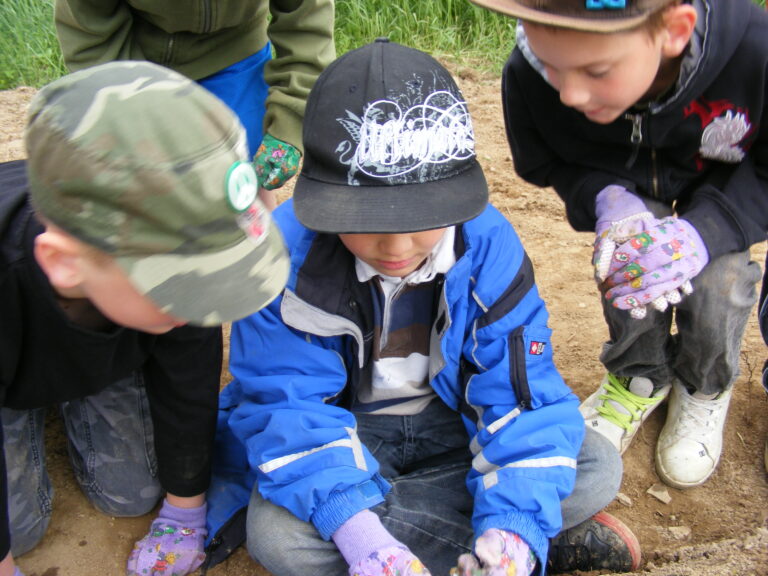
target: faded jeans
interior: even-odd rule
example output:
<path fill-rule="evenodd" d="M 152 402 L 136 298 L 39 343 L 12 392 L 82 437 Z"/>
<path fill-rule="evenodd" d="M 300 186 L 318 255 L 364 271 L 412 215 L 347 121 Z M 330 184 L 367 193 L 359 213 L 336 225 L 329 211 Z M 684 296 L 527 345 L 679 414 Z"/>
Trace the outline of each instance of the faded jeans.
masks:
<path fill-rule="evenodd" d="M 610 340 L 604 345 L 600 360 L 610 372 L 624 377 L 643 376 L 649 378 L 659 387 L 670 383 L 675 376 L 684 384 L 705 394 L 714 394 L 731 387 L 738 377 L 741 345 L 748 320 L 757 299 L 756 284 L 761 278 L 760 264 L 750 260 L 750 252 L 728 253 L 713 260 L 692 280 L 693 293 L 683 298 L 680 304 L 660 312 L 649 306 L 647 316 L 641 320 L 633 319 L 627 311 L 614 308 L 602 298 L 604 316 L 609 328 Z M 645 205 L 658 217 L 670 215 L 669 207 L 644 197 Z M 671 334 L 673 311 L 677 334 Z"/>
<path fill-rule="evenodd" d="M 149 512 L 157 503 L 161 494 L 153 442 L 153 431 L 143 380 L 139 372 L 130 377 L 119 381 L 95 395 L 63 403 L 60 408 L 67 436 L 69 457 L 77 480 L 84 494 L 97 509 L 111 516 L 138 516 Z M 32 549 L 43 537 L 49 524 L 52 510 L 53 490 L 47 469 L 44 442 L 45 408 L 23 410 L 1 409 L 8 482 L 9 510 L 13 556 L 18 556 Z"/>
<path fill-rule="evenodd" d="M 464 483 L 471 463 L 467 434 L 459 416 L 439 401 L 435 401 L 421 414 L 413 416 L 382 416 L 358 415 L 358 435 L 380 463 L 382 475 L 393 485 L 384 502 L 372 509 L 395 538 L 407 545 L 435 576 L 447 574 L 460 555 L 470 551 L 475 536 L 471 527 L 472 499 Z M 247 545 L 250 555 L 276 576 L 305 576 L 309 574 L 346 576 L 349 568 L 332 541 L 324 541 L 312 524 L 301 521 L 286 509 L 264 500 L 255 486 L 248 508 L 247 525 Z M 562 504 L 564 529 L 580 524 L 609 504 L 618 492 L 622 475 L 621 459 L 613 446 L 599 434 L 588 430 L 578 458 L 577 476 L 574 491 Z"/>

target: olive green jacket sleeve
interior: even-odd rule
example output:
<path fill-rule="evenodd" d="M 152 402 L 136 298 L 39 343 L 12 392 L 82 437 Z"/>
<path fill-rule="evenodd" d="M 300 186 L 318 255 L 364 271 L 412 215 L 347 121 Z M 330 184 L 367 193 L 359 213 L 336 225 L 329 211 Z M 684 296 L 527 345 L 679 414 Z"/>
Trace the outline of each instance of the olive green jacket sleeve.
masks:
<path fill-rule="evenodd" d="M 265 78 L 269 88 L 264 126 L 265 132 L 296 147 L 303 152 L 302 137 L 302 124 L 307 96 L 322 70 L 336 58 L 333 34 L 334 20 L 334 0 L 271 0 L 270 7 L 272 16 L 268 33 L 274 49 L 275 58 L 266 65 Z"/>
<path fill-rule="evenodd" d="M 55 24 L 65 63 L 73 71 L 114 60 L 148 60 L 171 68 L 195 80 L 207 77 L 255 53 L 271 41 L 275 58 L 266 66 L 265 79 L 270 87 L 263 130 L 303 151 L 301 129 L 307 95 L 319 74 L 336 57 L 333 36 L 334 18 L 334 0 L 206 0 L 194 2 L 174 0 L 55 0 Z"/>

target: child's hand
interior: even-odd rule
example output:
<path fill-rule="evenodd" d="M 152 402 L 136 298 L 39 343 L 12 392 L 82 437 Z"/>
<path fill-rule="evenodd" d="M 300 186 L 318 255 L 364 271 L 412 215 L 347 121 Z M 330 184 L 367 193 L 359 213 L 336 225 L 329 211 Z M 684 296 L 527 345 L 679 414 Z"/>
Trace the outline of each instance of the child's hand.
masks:
<path fill-rule="evenodd" d="M 698 275 L 708 262 L 709 257 L 705 244 L 693 226 L 685 220 L 669 216 L 641 233 L 633 236 L 616 248 L 609 269 L 609 275 L 605 282 L 606 292 L 604 297 L 616 307 L 632 311 L 634 317 L 643 317 L 646 306 L 650 304 L 663 311 L 668 304 L 675 304 L 692 291 L 691 279 Z"/>
<path fill-rule="evenodd" d="M 261 187 L 270 190 L 282 187 L 287 181 L 297 173 L 301 154 L 294 146 L 275 138 L 269 134 L 265 134 L 261 144 L 254 157 L 253 162 L 255 170 L 259 177 Z"/>
<path fill-rule="evenodd" d="M 475 554 L 464 554 L 458 558 L 458 567 L 451 570 L 451 575 L 458 576 L 505 576 L 512 574 L 519 576 L 529 576 L 536 567 L 536 558 L 525 541 L 520 538 L 517 534 L 499 529 L 489 529 L 475 541 Z"/>
<path fill-rule="evenodd" d="M 172 506 L 166 499 L 149 532 L 143 539 L 136 543 L 127 563 L 127 576 L 184 576 L 196 570 L 205 559 L 204 542 L 207 532 L 205 528 L 206 505 L 188 509 Z"/>
<path fill-rule="evenodd" d="M 403 546 L 390 546 L 376 551 L 349 568 L 349 576 L 388 576 L 392 575 L 405 576 L 431 576 L 427 569 L 416 556 L 411 553 L 409 549 Z"/>
<path fill-rule="evenodd" d="M 607 276 L 612 257 L 617 245 L 631 236 L 642 231 L 648 223 L 655 220 L 641 199 L 628 191 L 623 186 L 613 185 L 605 188 L 597 195 L 595 209 L 597 217 L 596 232 L 592 262 L 595 269 L 595 276 L 598 282 L 604 281 Z"/>

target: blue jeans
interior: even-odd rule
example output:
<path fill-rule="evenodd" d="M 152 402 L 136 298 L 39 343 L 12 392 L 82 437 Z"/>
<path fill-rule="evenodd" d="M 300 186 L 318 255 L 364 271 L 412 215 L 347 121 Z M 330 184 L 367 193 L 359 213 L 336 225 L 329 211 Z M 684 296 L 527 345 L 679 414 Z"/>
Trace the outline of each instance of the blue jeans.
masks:
<path fill-rule="evenodd" d="M 435 401 L 422 413 L 415 416 L 377 416 L 358 414 L 358 435 L 380 463 L 382 473 L 393 486 L 385 501 L 373 509 L 389 532 L 413 551 L 434 575 L 447 574 L 461 554 L 471 551 L 474 538 L 471 522 L 473 502 L 464 482 L 471 465 L 467 434 L 459 416 L 440 401 Z M 247 524 L 247 545 L 250 555 L 276 576 L 305 576 L 309 574 L 347 576 L 348 566 L 333 542 L 323 540 L 312 524 L 301 521 L 286 509 L 264 500 L 254 487 L 248 509 Z M 618 492 L 622 475 L 621 459 L 613 446 L 599 434 L 587 429 L 585 441 L 579 454 L 575 491 L 562 503 L 564 529 L 580 524 L 609 504 Z"/>
<path fill-rule="evenodd" d="M 711 261 L 693 281 L 693 293 L 683 298 L 681 303 L 662 312 L 649 307 L 646 317 L 641 320 L 632 319 L 628 312 L 612 307 L 602 298 L 604 316 L 609 328 L 610 339 L 604 346 L 600 359 L 607 369 L 616 375 L 629 377 L 640 376 L 648 377 L 658 386 L 666 385 L 676 377 L 684 384 L 705 394 L 714 394 L 731 387 L 738 377 L 741 344 L 749 317 L 757 299 L 756 285 L 761 275 L 759 264 L 750 260 L 750 252 L 728 253 Z M 666 205 L 644 198 L 644 203 L 658 217 L 669 215 L 672 211 Z M 677 334 L 672 335 L 673 308 Z"/>
<path fill-rule="evenodd" d="M 198 83 L 214 94 L 231 108 L 238 116 L 247 133 L 248 145 L 251 158 L 255 153 L 263 138 L 263 124 L 266 108 L 266 100 L 268 93 L 268 86 L 264 79 L 264 67 L 271 58 L 271 44 L 267 43 L 263 48 L 251 56 L 224 69 L 208 77 L 198 80 Z"/>
<path fill-rule="evenodd" d="M 161 494 L 154 449 L 153 429 L 141 373 L 119 381 L 97 394 L 64 403 L 60 407 L 67 435 L 68 453 L 78 482 L 85 495 L 96 508 L 111 516 L 138 516 L 149 512 L 157 503 Z M 46 466 L 44 441 L 45 409 L 18 410 L 1 408 L 8 483 L 9 515 L 13 555 L 18 556 L 32 549 L 43 537 L 49 524 L 52 510 L 53 490 Z"/>

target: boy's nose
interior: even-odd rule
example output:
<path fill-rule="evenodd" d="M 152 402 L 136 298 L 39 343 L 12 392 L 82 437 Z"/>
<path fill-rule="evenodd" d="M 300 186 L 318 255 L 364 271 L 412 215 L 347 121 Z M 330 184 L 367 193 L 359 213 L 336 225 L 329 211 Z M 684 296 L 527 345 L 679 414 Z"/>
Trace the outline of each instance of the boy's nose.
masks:
<path fill-rule="evenodd" d="M 410 235 L 406 234 L 389 234 L 382 236 L 381 250 L 388 255 L 401 255 L 409 250 L 411 244 L 410 239 Z"/>
<path fill-rule="evenodd" d="M 570 78 L 560 78 L 559 95 L 562 103 L 567 106 L 571 107 L 578 108 L 588 103 L 590 96 L 589 91 L 585 89 L 581 83 L 574 79 Z"/>

